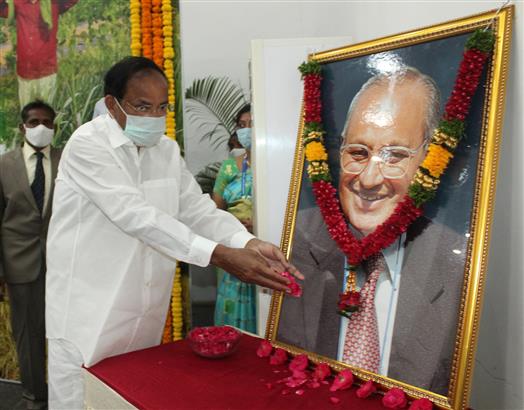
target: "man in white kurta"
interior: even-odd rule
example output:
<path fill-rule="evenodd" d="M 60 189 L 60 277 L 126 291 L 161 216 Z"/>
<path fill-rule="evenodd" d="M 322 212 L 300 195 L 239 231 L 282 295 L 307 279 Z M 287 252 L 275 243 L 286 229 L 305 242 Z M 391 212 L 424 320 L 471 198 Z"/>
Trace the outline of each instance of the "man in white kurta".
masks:
<path fill-rule="evenodd" d="M 146 119 L 150 126 L 165 111 L 167 96 L 167 82 L 160 69 L 147 59 L 132 56 L 117 65 L 106 75 L 106 102 L 110 113 L 98 117 L 76 130 L 64 149 L 56 181 L 54 211 L 48 233 L 46 318 L 49 349 L 49 384 L 50 408 L 81 408 L 83 397 L 80 365 L 90 366 L 107 357 L 157 345 L 160 341 L 169 302 L 176 260 L 206 267 L 212 259 L 216 265 L 232 271 L 241 279 L 278 289 L 285 286 L 271 263 L 287 267 L 283 256 L 277 248 L 254 238 L 235 217 L 217 208 L 208 195 L 204 195 L 186 167 L 177 143 L 163 136 L 146 146 L 133 142 L 132 124 Z M 148 111 L 148 115 L 131 115 L 133 111 Z"/>

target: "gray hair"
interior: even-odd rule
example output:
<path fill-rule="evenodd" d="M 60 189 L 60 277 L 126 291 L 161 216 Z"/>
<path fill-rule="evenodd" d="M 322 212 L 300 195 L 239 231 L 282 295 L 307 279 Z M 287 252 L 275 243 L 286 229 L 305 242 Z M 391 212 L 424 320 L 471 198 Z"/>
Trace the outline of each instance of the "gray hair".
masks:
<path fill-rule="evenodd" d="M 405 80 L 411 80 L 419 82 L 423 84 L 428 92 L 426 100 L 427 106 L 425 124 L 424 141 L 428 144 L 439 121 L 440 103 L 440 92 L 434 80 L 427 75 L 422 73 L 416 68 L 408 66 L 404 66 L 403 68 L 392 73 L 379 73 L 368 79 L 354 97 L 349 107 L 346 117 L 342 138 L 345 139 L 347 130 L 351 116 L 358 101 L 364 92 L 372 86 L 381 83 L 388 83 L 393 81 L 397 81 L 401 82 Z"/>

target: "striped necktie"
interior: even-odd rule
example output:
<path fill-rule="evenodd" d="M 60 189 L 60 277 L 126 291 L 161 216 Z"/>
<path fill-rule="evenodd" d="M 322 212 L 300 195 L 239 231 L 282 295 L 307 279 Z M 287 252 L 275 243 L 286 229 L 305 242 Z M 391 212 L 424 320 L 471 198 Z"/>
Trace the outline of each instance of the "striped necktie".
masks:
<path fill-rule="evenodd" d="M 378 331 L 377 316 L 374 301 L 377 281 L 381 273 L 385 267 L 385 260 L 381 253 L 371 257 L 364 264 L 364 270 L 368 274 L 366 282 L 361 291 L 361 305 L 359 310 L 351 315 L 348 325 L 344 344 L 343 357 L 344 362 L 363 369 L 376 373 L 378 373 L 380 362 L 380 347 Z"/>

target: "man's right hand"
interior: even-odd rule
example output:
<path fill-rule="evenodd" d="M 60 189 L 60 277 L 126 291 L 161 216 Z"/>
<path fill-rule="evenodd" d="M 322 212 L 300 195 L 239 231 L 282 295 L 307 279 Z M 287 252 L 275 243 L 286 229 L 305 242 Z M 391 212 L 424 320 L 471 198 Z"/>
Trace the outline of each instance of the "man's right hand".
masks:
<path fill-rule="evenodd" d="M 271 267 L 267 260 L 254 250 L 245 248 L 239 249 L 230 248 L 219 244 L 215 249 L 211 258 L 211 263 L 223 269 L 227 272 L 234 275 L 244 282 L 256 284 L 265 287 L 280 291 L 288 291 L 287 285 L 290 281 L 274 271 Z"/>

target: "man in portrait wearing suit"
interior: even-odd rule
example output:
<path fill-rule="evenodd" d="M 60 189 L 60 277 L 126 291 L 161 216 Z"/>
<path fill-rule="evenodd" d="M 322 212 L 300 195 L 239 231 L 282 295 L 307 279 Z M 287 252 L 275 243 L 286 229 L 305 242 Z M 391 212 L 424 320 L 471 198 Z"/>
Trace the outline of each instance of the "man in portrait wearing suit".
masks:
<path fill-rule="evenodd" d="M 351 320 L 337 314 L 337 301 L 345 286 L 348 268 L 346 258 L 330 236 L 318 208 L 299 209 L 293 238 L 291 261 L 305 276 L 303 297 L 299 299 L 284 297 L 279 324 L 278 340 L 426 389 L 447 395 L 455 340 L 466 247 L 464 238 L 447 227 L 422 217 L 413 223 L 405 234 L 380 253 L 379 275 L 374 287 L 375 339 L 376 366 L 356 365 L 367 361 L 354 357 L 348 349 L 348 337 L 359 338 L 356 343 L 364 356 L 369 335 L 347 330 Z M 438 120 L 439 92 L 432 79 L 415 69 L 408 67 L 394 73 L 376 75 L 368 80 L 353 99 L 347 115 L 340 152 L 340 174 L 338 190 L 342 209 L 354 234 L 360 238 L 369 234 L 389 217 L 407 192 L 411 180 L 425 156 L 427 146 Z M 365 262 L 357 273 L 357 285 L 362 288 L 369 278 Z"/>
<path fill-rule="evenodd" d="M 55 112 L 48 104 L 37 100 L 26 105 L 21 111 L 22 123 L 19 127 L 24 137 L 24 145 L 0 156 L 0 278 L 7 284 L 11 313 L 12 330 L 17 352 L 24 397 L 28 408 L 47 408 L 47 388 L 45 374 L 45 339 L 44 300 L 46 261 L 45 257 L 47 229 L 50 217 L 54 182 L 60 157 L 60 151 L 49 146 L 54 134 Z"/>

